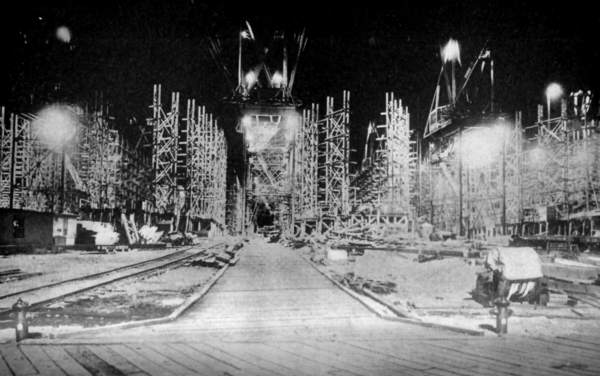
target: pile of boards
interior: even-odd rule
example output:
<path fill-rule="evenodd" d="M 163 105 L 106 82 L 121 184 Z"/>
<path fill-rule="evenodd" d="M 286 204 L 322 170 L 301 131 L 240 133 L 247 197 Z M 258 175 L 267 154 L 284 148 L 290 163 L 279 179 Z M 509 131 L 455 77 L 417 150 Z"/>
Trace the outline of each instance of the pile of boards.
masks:
<path fill-rule="evenodd" d="M 577 261 L 559 258 L 552 258 L 543 264 L 543 269 L 544 275 L 548 277 L 548 288 L 552 290 L 568 296 L 569 299 L 600 309 L 600 263 L 596 261 L 600 258 L 583 254 Z"/>
<path fill-rule="evenodd" d="M 202 267 L 208 267 L 217 269 L 221 269 L 226 265 L 235 265 L 239 259 L 238 251 L 243 247 L 243 242 L 229 245 L 227 247 L 207 253 L 201 257 L 187 262 L 183 265 L 193 267 L 197 266 Z"/>
<path fill-rule="evenodd" d="M 43 273 L 27 273 L 20 270 L 22 269 L 0 269 L 0 284 L 29 278 L 40 275 Z"/>

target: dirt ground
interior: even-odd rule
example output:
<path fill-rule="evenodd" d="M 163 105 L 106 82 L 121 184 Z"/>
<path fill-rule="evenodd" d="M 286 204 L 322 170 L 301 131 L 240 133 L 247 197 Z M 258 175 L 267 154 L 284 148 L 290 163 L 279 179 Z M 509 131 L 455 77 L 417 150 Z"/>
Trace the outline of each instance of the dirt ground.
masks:
<path fill-rule="evenodd" d="M 363 256 L 350 257 L 348 262 L 318 262 L 319 268 L 340 281 L 344 276 L 358 280 L 373 281 L 371 285 L 393 286 L 377 293 L 381 297 L 424 321 L 481 331 L 486 335 L 496 335 L 496 323 L 495 308 L 486 308 L 472 299 L 470 292 L 475 288 L 477 273 L 486 269 L 482 266 L 471 265 L 461 258 L 448 257 L 443 259 L 420 263 L 416 262 L 417 254 L 384 251 L 366 250 Z M 512 303 L 510 309 L 512 314 L 508 322 L 508 335 L 538 336 L 543 335 L 558 336 L 578 333 L 585 334 L 600 332 L 600 309 L 587 306 L 572 307 L 567 304 L 566 296 L 552 294 L 547 308 L 526 304 Z M 314 253 L 309 246 L 297 250 L 310 258 Z"/>

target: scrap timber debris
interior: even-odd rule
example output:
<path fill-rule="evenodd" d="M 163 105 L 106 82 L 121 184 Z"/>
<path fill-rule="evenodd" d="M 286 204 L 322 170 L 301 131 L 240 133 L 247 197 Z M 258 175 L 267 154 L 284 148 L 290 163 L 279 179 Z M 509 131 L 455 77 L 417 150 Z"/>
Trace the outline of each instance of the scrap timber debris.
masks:
<path fill-rule="evenodd" d="M 29 278 L 43 274 L 41 273 L 27 273 L 20 270 L 22 269 L 7 269 L 5 270 L 0 270 L 0 284 Z"/>
<path fill-rule="evenodd" d="M 163 234 L 163 231 L 158 231 L 158 228 L 155 226 L 150 227 L 146 225 L 145 225 L 139 229 L 140 240 L 146 244 L 156 244 L 159 240 Z"/>
<path fill-rule="evenodd" d="M 439 252 L 433 255 L 427 255 L 419 254 L 416 260 L 420 263 L 428 262 L 431 261 L 436 260 L 440 260 L 444 258 Z"/>
<path fill-rule="evenodd" d="M 396 283 L 387 281 L 380 281 L 368 279 L 365 279 L 351 272 L 344 275 L 338 275 L 334 276 L 338 281 L 346 286 L 351 288 L 361 293 L 363 288 L 366 288 L 373 292 L 377 294 L 384 295 L 390 294 L 396 291 Z"/>
<path fill-rule="evenodd" d="M 189 261 L 184 264 L 184 266 L 193 267 L 207 267 L 219 269 L 223 268 L 227 264 L 231 265 L 236 263 L 238 259 L 237 254 L 239 250 L 243 247 L 243 242 L 239 242 L 232 245 L 228 245 L 225 249 L 208 253 L 200 258 Z"/>
<path fill-rule="evenodd" d="M 200 242 L 200 238 L 196 235 L 191 233 L 172 232 L 162 236 L 159 241 L 170 244 L 173 246 L 182 246 L 198 244 Z"/>

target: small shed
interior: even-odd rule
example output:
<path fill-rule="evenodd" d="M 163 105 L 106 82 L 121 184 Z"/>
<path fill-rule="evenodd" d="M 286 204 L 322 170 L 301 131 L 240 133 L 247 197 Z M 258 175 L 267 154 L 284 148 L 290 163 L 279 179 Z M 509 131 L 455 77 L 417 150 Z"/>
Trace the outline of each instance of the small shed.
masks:
<path fill-rule="evenodd" d="M 421 238 L 427 240 L 429 240 L 431 235 L 433 232 L 435 228 L 432 224 L 425 222 L 419 225 L 419 233 Z"/>
<path fill-rule="evenodd" d="M 60 214 L 14 209 L 6 209 L 2 208 L 0 211 L 0 245 L 5 245 L 24 246 L 42 248 L 51 247 L 55 245 L 74 245 L 77 225 L 76 215 L 70 214 Z"/>

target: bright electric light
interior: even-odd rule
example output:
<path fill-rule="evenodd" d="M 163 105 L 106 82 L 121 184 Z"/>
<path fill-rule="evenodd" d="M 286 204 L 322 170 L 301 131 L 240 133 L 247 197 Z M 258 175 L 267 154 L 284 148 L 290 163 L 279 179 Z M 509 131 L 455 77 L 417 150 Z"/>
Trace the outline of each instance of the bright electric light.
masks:
<path fill-rule="evenodd" d="M 256 80 L 256 74 L 252 71 L 251 71 L 246 74 L 245 79 L 248 85 L 251 86 Z"/>
<path fill-rule="evenodd" d="M 71 33 L 68 27 L 64 26 L 61 26 L 57 28 L 56 33 L 56 38 L 65 43 L 69 43 L 71 38 Z"/>
<path fill-rule="evenodd" d="M 460 64 L 460 50 L 459 45 L 457 41 L 453 39 L 450 39 L 444 48 L 442 52 L 442 57 L 444 62 L 453 61 L 458 61 Z"/>
<path fill-rule="evenodd" d="M 537 147 L 533 149 L 529 152 L 531 162 L 537 167 L 543 166 L 545 161 L 547 157 L 546 154 L 542 148 L 538 147 Z"/>
<path fill-rule="evenodd" d="M 67 107 L 62 105 L 52 105 L 45 108 L 38 113 L 36 119 L 32 122 L 32 126 L 42 144 L 47 148 L 54 151 L 59 151 L 68 146 L 75 137 L 80 126 L 79 117 Z"/>
<path fill-rule="evenodd" d="M 283 76 L 278 72 L 277 72 L 273 75 L 272 79 L 272 83 L 276 85 L 280 85 L 281 84 L 283 80 Z"/>
<path fill-rule="evenodd" d="M 290 116 L 287 121 L 285 129 L 284 129 L 286 141 L 289 143 L 293 141 L 294 141 L 296 131 L 297 131 L 298 126 L 299 122 L 297 117 L 295 116 Z"/>
<path fill-rule="evenodd" d="M 563 93 L 562 87 L 558 84 L 556 83 L 552 83 L 547 87 L 546 91 L 546 95 L 549 101 L 550 100 L 555 99 L 561 96 Z"/>
<path fill-rule="evenodd" d="M 462 134 L 462 152 L 463 160 L 470 165 L 476 167 L 483 167 L 499 160 L 504 145 L 505 129 L 500 126 L 495 126 L 490 128 L 477 129 L 466 132 Z"/>
<path fill-rule="evenodd" d="M 246 127 L 250 126 L 252 122 L 250 116 L 247 115 L 242 118 L 241 124 Z"/>

